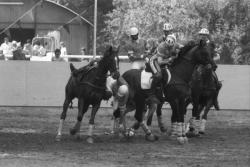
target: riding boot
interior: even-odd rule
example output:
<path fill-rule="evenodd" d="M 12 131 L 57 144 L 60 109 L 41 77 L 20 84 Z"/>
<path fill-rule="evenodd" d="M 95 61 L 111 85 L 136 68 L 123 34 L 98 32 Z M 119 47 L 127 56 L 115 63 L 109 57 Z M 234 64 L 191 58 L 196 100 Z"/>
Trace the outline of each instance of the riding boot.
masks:
<path fill-rule="evenodd" d="M 219 103 L 218 102 L 218 98 L 219 92 L 222 86 L 222 84 L 218 79 L 217 74 L 216 76 L 215 70 L 213 74 L 215 80 L 216 86 L 216 94 L 214 99 L 214 103 L 213 103 L 216 110 L 220 110 Z"/>
<path fill-rule="evenodd" d="M 219 103 L 218 102 L 218 98 L 219 92 L 222 86 L 221 82 L 218 81 L 217 83 L 216 94 L 214 100 L 214 106 L 216 110 L 220 110 Z"/>

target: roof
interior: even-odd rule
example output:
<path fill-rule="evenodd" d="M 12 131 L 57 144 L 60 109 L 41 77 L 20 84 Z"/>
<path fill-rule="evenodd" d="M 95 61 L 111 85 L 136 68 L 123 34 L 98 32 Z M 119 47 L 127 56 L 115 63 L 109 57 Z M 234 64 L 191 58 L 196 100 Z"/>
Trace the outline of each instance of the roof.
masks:
<path fill-rule="evenodd" d="M 94 25 L 89 21 L 74 11 L 70 9 L 67 7 L 55 2 L 56 1 L 49 0 L 45 0 L 46 2 L 51 3 L 65 9 L 66 10 L 75 15 L 78 16 L 84 21 L 93 27 Z"/>

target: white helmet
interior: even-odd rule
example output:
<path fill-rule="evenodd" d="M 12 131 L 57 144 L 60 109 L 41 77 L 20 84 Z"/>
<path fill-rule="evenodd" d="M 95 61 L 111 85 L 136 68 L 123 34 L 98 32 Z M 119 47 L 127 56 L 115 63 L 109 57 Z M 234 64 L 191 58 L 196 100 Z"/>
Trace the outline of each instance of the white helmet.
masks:
<path fill-rule="evenodd" d="M 139 31 L 136 27 L 132 27 L 131 29 L 130 27 L 130 35 L 136 35 L 140 32 Z"/>
<path fill-rule="evenodd" d="M 163 30 L 168 31 L 169 31 L 173 30 L 173 26 L 169 23 L 165 23 L 163 26 Z"/>
<path fill-rule="evenodd" d="M 128 93 L 128 86 L 127 85 L 123 85 L 118 88 L 118 93 L 116 94 L 120 97 L 122 97 Z"/>
<path fill-rule="evenodd" d="M 208 29 L 204 28 L 202 28 L 199 32 L 198 34 L 203 35 L 209 35 L 209 33 Z"/>
<path fill-rule="evenodd" d="M 175 35 L 171 34 L 172 35 L 168 35 L 165 41 L 167 45 L 172 46 L 176 43 L 176 39 Z"/>

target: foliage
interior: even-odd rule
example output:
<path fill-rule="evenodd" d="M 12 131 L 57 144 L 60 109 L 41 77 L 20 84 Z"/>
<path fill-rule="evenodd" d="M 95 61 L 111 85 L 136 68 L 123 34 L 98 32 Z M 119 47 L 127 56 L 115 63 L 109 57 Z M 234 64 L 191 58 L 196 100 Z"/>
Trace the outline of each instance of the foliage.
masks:
<path fill-rule="evenodd" d="M 221 59 L 221 63 L 234 63 L 238 64 L 241 63 L 246 64 L 250 56 L 250 49 L 247 49 L 250 44 L 250 23 L 249 25 L 250 17 L 250 2 L 247 0 L 189 0 L 191 1 L 183 0 L 113 0 L 114 9 L 106 15 L 106 25 L 103 29 L 104 35 L 101 42 L 112 43 L 119 41 L 122 45 L 128 38 L 128 31 L 130 27 L 134 26 L 138 27 L 140 31 L 140 35 L 144 38 L 158 37 L 162 35 L 162 27 L 165 22 L 169 22 L 173 24 L 177 35 L 180 42 L 184 42 L 190 40 L 190 38 L 194 38 L 198 31 L 203 27 L 207 27 L 211 33 L 212 37 L 218 45 L 222 48 Z M 241 50 L 236 53 L 235 54 L 236 50 Z"/>

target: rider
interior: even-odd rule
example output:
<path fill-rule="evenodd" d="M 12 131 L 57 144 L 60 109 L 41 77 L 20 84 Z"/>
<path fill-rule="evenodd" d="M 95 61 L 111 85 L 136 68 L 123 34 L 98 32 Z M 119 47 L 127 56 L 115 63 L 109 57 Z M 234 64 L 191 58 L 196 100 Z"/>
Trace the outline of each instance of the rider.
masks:
<path fill-rule="evenodd" d="M 181 45 L 176 42 L 176 38 L 174 34 L 171 34 L 166 37 L 165 41 L 160 44 L 157 48 L 157 53 L 151 57 L 150 56 L 149 63 L 150 67 L 155 78 L 156 78 L 155 81 L 159 81 L 162 78 L 161 67 L 165 67 L 166 65 L 170 65 L 173 61 L 173 60 L 177 58 L 179 52 L 181 47 Z M 157 84 L 156 82 L 154 83 Z"/>
<path fill-rule="evenodd" d="M 219 110 L 218 98 L 219 90 L 221 89 L 222 85 L 220 81 L 219 81 L 216 73 L 215 73 L 217 66 L 215 62 L 215 61 L 220 59 L 220 55 L 219 54 L 216 50 L 215 44 L 211 39 L 210 34 L 208 29 L 204 28 L 202 28 L 198 33 L 198 41 L 191 41 L 186 45 L 184 47 L 181 51 L 182 53 L 183 54 L 187 52 L 192 48 L 198 44 L 196 43 L 198 43 L 202 40 L 206 42 L 206 44 L 210 44 L 212 47 L 213 51 L 212 55 L 213 59 L 214 60 L 212 65 L 213 67 L 213 74 L 216 84 L 217 93 L 216 91 L 216 97 L 214 101 L 214 105 L 215 109 Z"/>
<path fill-rule="evenodd" d="M 211 40 L 210 34 L 208 30 L 206 28 L 202 28 L 199 32 L 199 34 L 198 32 L 200 38 L 199 39 L 199 40 L 203 40 L 206 41 L 207 44 L 211 44 L 212 48 L 213 46 L 213 51 L 212 56 L 214 61 L 215 61 L 220 59 L 220 55 L 219 54 L 216 50 L 215 47 L 215 43 L 212 41 Z M 213 74 L 216 84 L 217 93 L 216 91 L 216 97 L 214 101 L 214 106 L 218 111 L 219 109 L 218 98 L 219 90 L 220 90 L 222 86 L 221 82 L 219 82 L 218 78 L 216 73 L 215 73 L 217 66 L 215 63 L 216 62 L 213 62 Z"/>
<path fill-rule="evenodd" d="M 131 29 L 130 27 L 130 39 L 127 44 L 126 48 L 128 55 L 129 59 L 132 63 L 132 69 L 144 69 L 145 67 L 144 55 L 148 53 L 147 43 L 146 40 L 139 38 L 139 31 L 136 27 L 132 27 Z"/>
<path fill-rule="evenodd" d="M 168 35 L 173 34 L 173 27 L 170 23 L 166 23 L 163 25 L 163 29 L 164 35 L 159 38 L 158 40 L 158 44 L 160 44 L 165 41 Z"/>

